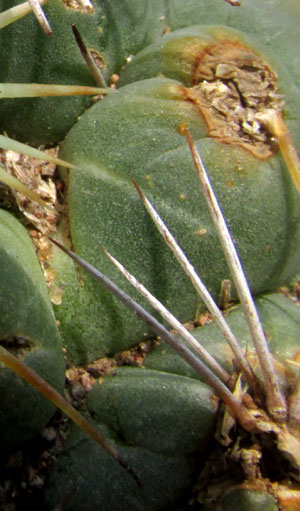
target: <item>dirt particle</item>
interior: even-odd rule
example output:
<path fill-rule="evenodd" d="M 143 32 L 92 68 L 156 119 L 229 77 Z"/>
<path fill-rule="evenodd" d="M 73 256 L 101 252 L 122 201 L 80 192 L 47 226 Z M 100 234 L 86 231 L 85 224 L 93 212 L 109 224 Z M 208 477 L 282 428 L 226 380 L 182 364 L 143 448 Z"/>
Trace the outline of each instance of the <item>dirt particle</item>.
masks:
<path fill-rule="evenodd" d="M 204 236 L 207 233 L 207 229 L 205 228 L 201 228 L 195 232 L 196 235 L 200 237 Z"/>

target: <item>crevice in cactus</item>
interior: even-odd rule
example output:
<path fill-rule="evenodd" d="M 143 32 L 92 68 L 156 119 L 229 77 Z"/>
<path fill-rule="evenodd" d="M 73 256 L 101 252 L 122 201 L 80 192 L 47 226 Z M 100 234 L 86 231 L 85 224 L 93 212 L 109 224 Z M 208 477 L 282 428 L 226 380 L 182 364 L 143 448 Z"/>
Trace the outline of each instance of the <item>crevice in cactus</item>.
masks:
<path fill-rule="evenodd" d="M 31 353 L 34 349 L 38 347 L 39 343 L 21 334 L 17 334 L 0 340 L 0 345 L 8 351 L 22 359 L 26 356 L 27 353 Z"/>
<path fill-rule="evenodd" d="M 17 179 L 7 173 L 4 169 L 0 167 L 0 180 L 7 185 L 13 189 L 23 194 L 27 197 L 35 201 L 43 207 L 47 208 L 49 210 L 54 213 L 53 207 L 48 204 L 36 193 L 22 183 Z"/>
<path fill-rule="evenodd" d="M 7 208 L 16 210 L 16 205 L 18 215 L 23 223 L 26 217 L 26 224 L 36 228 L 42 233 L 53 232 L 59 217 L 60 204 L 57 199 L 57 187 L 59 190 L 60 185 L 54 175 L 56 167 L 54 163 L 38 160 L 9 150 L 3 151 L 2 159 L 8 175 L 18 180 L 25 187 L 23 191 L 20 186 L 10 194 L 11 202 Z M 28 194 L 29 189 L 48 204 L 48 208 L 43 207 Z M 57 150 L 53 149 L 47 151 L 49 158 L 56 158 Z"/>

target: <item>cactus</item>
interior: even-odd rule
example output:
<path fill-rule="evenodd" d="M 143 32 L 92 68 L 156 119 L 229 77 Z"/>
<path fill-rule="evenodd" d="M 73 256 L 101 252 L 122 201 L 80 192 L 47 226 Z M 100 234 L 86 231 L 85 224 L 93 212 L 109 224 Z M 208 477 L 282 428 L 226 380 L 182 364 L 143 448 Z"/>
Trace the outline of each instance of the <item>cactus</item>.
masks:
<path fill-rule="evenodd" d="M 180 123 L 186 123 L 192 131 L 228 221 L 254 294 L 275 289 L 291 280 L 298 271 L 299 223 L 299 199 L 277 147 L 269 145 L 270 134 L 263 130 L 266 143 L 253 139 L 245 133 L 228 133 L 229 123 L 222 125 L 220 117 L 207 119 L 208 108 L 196 85 L 191 87 L 191 72 L 200 53 L 218 40 L 221 47 L 225 38 L 231 48 L 237 40 L 244 45 L 240 32 L 219 28 L 193 27 L 164 37 L 161 42 L 142 51 L 124 70 L 124 79 L 156 75 L 160 67 L 165 76 L 170 66 L 170 78 L 154 78 L 131 83 L 92 107 L 69 132 L 62 147 L 61 157 L 79 166 L 68 175 L 68 212 L 72 242 L 77 253 L 112 277 L 115 273 L 95 243 L 99 241 L 139 278 L 182 322 L 192 318 L 200 304 L 189 282 L 178 276 L 178 270 L 163 243 L 152 230 L 130 180 L 134 179 L 148 190 L 148 194 L 194 265 L 205 277 L 205 282 L 215 298 L 220 294 L 221 281 L 230 278 L 227 268 L 206 208 L 197 191 L 196 178 L 186 145 L 176 130 Z M 82 363 L 130 347 L 147 331 L 88 278 L 83 276 L 80 282 L 71 262 L 62 255 L 54 254 L 53 266 L 59 276 L 56 283 L 64 289 L 62 304 L 55 308 L 70 361 Z M 244 46 L 241 51 L 255 56 L 265 66 L 254 49 Z M 298 93 L 292 94 L 291 105 L 295 106 L 299 100 Z M 289 112 L 288 86 L 285 97 L 287 116 Z M 191 53 L 184 64 L 179 55 Z M 292 133 L 297 142 L 297 133 L 291 124 Z M 232 125 L 237 126 L 242 120 L 233 120 Z M 265 109 L 274 108 L 262 102 Z M 69 234 L 63 225 L 61 233 Z M 284 92 L 284 86 L 280 84 L 279 91 Z M 174 80 L 178 74 L 181 81 Z"/>
<path fill-rule="evenodd" d="M 162 21 L 159 21 L 162 1 L 156 0 L 145 7 L 147 3 L 139 0 L 127 2 L 96 1 L 92 12 L 72 8 L 61 0 L 52 0 L 45 7 L 45 11 L 51 24 L 53 32 L 50 38 L 46 38 L 44 33 L 32 14 L 0 31 L 0 44 L 3 49 L 0 82 L 69 84 L 89 86 L 93 84 L 93 80 L 77 46 L 70 25 L 75 24 L 86 44 L 93 54 L 107 80 L 125 64 L 127 58 L 155 40 L 162 30 Z M 5 129 L 9 136 L 34 145 L 54 144 L 61 141 L 77 119 L 93 101 L 91 97 L 79 97 L 69 98 L 11 99 L 1 100 L 0 108 L 1 118 L 1 129 Z M 19 3 L 19 0 L 2 0 L 1 6 L 3 10 Z M 123 24 L 116 25 L 116 16 L 122 16 Z M 26 127 L 22 121 L 26 117 Z"/>
<path fill-rule="evenodd" d="M 93 13 L 75 12 L 57 0 L 53 0 L 45 9 L 55 36 L 49 43 L 32 16 L 0 32 L 8 65 L 3 65 L 2 80 L 74 82 L 87 86 L 92 84 L 68 28 L 74 20 L 84 41 L 98 52 L 106 81 L 114 73 L 120 73 L 120 88 L 82 114 L 92 99 L 57 98 L 21 100 L 1 100 L 3 127 L 13 136 L 37 145 L 61 140 L 80 114 L 82 117 L 65 138 L 60 156 L 72 170 L 68 174 L 61 170 L 66 189 L 66 211 L 54 239 L 73 247 L 77 253 L 115 279 L 126 290 L 130 287 L 112 266 L 97 241 L 110 250 L 183 321 L 193 318 L 204 306 L 163 243 L 140 202 L 131 179 L 148 194 L 205 281 L 215 300 L 219 297 L 222 281 L 230 277 L 213 225 L 199 191 L 186 141 L 180 136 L 189 126 L 216 190 L 255 295 L 289 284 L 298 271 L 299 199 L 290 172 L 299 190 L 298 164 L 290 136 L 298 146 L 299 135 L 297 113 L 299 102 L 294 44 L 288 64 L 280 62 L 281 54 L 292 46 L 285 38 L 280 46 L 278 14 L 298 13 L 296 3 L 278 4 L 267 21 L 258 0 L 237 9 L 223 2 L 187 1 L 184 6 L 176 0 L 155 3 L 155 8 L 146 1 L 97 1 Z M 203 496 L 203 476 L 216 468 L 208 453 L 213 447 L 217 401 L 208 385 L 190 368 L 162 343 L 145 358 L 145 369 L 121 368 L 100 385 L 96 384 L 87 397 L 87 415 L 100 434 L 99 439 L 115 460 L 73 429 L 48 481 L 44 505 L 50 510 L 71 495 L 69 509 L 163 509 L 178 499 L 190 486 L 196 470 L 202 473 L 193 497 L 207 510 L 217 507 L 220 511 L 235 507 L 279 510 L 289 498 L 299 499 L 297 489 L 285 484 L 283 473 L 276 473 L 276 485 L 264 463 L 273 447 L 280 460 L 286 450 L 296 486 L 299 468 L 298 441 L 291 422 L 286 419 L 286 397 L 290 396 L 290 418 L 297 422 L 297 353 L 299 309 L 281 296 L 271 295 L 257 301 L 271 348 L 279 382 L 277 389 L 284 403 L 272 407 L 273 390 L 264 385 L 265 369 L 247 373 L 248 360 L 256 367 L 239 307 L 227 315 L 248 356 L 241 372 L 252 388 L 252 395 L 241 389 L 245 401 L 238 402 L 231 396 L 230 375 L 238 363 L 228 355 L 228 349 L 211 323 L 194 334 L 209 348 L 217 338 L 220 375 L 228 386 L 225 395 L 226 410 L 219 441 L 229 442 L 232 421 L 236 421 L 235 449 L 239 450 L 240 435 L 250 441 L 253 429 L 258 441 L 241 453 L 227 455 L 243 465 L 244 483 L 227 484 L 223 498 Z M 55 245 L 50 263 L 56 277 L 49 295 L 61 288 L 61 302 L 54 305 L 67 357 L 71 363 L 85 363 L 129 348 L 152 334 L 152 327 L 142 325 Z M 3 263 L 11 268 L 7 281 L 3 279 L 3 336 L 7 342 L 25 343 L 26 360 L 58 388 L 62 386 L 63 361 L 53 314 L 30 242 L 22 226 L 3 210 Z M 30 398 L 43 402 L 45 408 L 36 421 L 10 418 L 16 425 L 10 445 L 14 446 L 41 429 L 54 410 L 30 388 Z M 232 97 L 242 105 L 242 116 L 230 117 L 230 126 L 243 126 L 243 132 L 226 134 L 218 116 L 222 111 L 222 104 Z M 17 55 L 8 43 L 26 27 L 34 29 Z M 245 30 L 245 17 L 251 14 L 257 25 L 246 30 L 268 47 L 276 41 L 278 57 L 240 30 Z M 12 321 L 6 301 L 12 296 L 22 304 L 29 292 L 28 307 L 18 306 L 18 322 Z M 42 40 L 43 56 L 39 70 L 32 70 L 33 45 Z M 19 400 L 20 380 L 6 369 L 3 373 L 14 382 L 14 392 Z M 44 339 L 36 319 L 44 315 L 49 334 Z M 255 108 L 241 87 L 242 82 L 255 92 Z M 24 238 L 24 263 L 19 264 L 19 244 Z M 217 105 L 212 116 L 205 99 L 209 97 Z M 90 453 L 91 463 L 84 479 L 86 451 Z M 263 462 L 245 461 L 244 456 L 262 456 Z M 237 282 L 230 299 L 236 300 L 240 290 Z M 20 121 L 26 114 L 29 123 L 26 132 Z M 15 62 L 19 61 L 18 78 L 13 78 Z M 192 27 L 200 13 L 202 26 Z M 210 26 L 225 22 L 230 28 Z M 290 19 L 287 24 L 294 28 L 296 20 Z M 263 9 L 270 9 L 270 1 L 265 1 Z M 195 160 L 192 139 L 187 136 Z M 58 360 L 52 373 L 53 355 Z M 74 483 L 79 493 L 72 497 Z M 19 439 L 17 429 L 24 422 Z M 267 441 L 261 431 L 267 427 Z M 6 234 L 7 225 L 15 235 Z M 283 117 L 291 134 L 284 128 Z M 110 442 L 101 440 L 104 433 Z"/>
<path fill-rule="evenodd" d="M 140 448 L 146 447 L 155 453 L 169 452 L 170 444 L 177 435 L 176 428 L 165 439 L 160 429 L 157 433 L 151 422 L 157 423 L 156 414 L 164 416 L 167 406 L 158 407 L 148 403 L 148 393 L 156 379 L 159 383 L 156 392 L 156 399 L 161 402 L 160 391 L 161 387 L 167 392 L 169 382 L 179 373 L 181 378 L 180 389 L 175 393 L 177 401 L 175 412 L 180 408 L 181 390 L 189 379 L 197 377 L 179 361 L 174 359 L 165 346 L 160 346 L 158 357 L 154 350 L 150 355 L 151 371 L 140 369 L 119 371 L 108 378 L 103 385 L 95 386 L 88 399 L 88 407 L 94 418 L 99 418 L 101 426 L 121 445 L 134 445 Z M 69 465 L 72 483 L 76 482 L 79 494 L 71 504 L 71 509 L 91 509 L 100 502 L 103 508 L 130 509 L 163 509 L 165 504 L 151 493 L 152 488 L 148 487 L 149 473 L 143 473 L 145 482 L 144 494 L 131 491 L 127 499 L 118 497 L 124 484 L 123 478 L 107 465 L 104 457 L 93 457 L 91 472 L 98 466 L 101 479 L 98 485 L 93 485 L 93 477 L 88 468 L 87 478 L 83 480 L 76 469 L 83 449 L 90 449 L 73 433 L 51 476 L 46 501 L 49 508 L 56 502 L 58 487 L 62 497 L 68 485 L 68 475 L 63 474 L 63 467 Z M 243 449 L 239 447 L 239 433 L 236 439 L 237 454 L 233 447 L 232 460 L 237 459 L 242 462 L 245 480 L 240 486 L 230 480 L 224 485 L 213 484 L 212 491 L 199 485 L 198 501 L 204 503 L 206 509 L 227 509 L 230 504 L 247 509 L 256 504 L 259 510 L 263 506 L 276 510 L 288 500 L 293 506 L 297 506 L 299 495 L 292 486 L 285 486 L 285 472 L 277 475 L 278 479 L 273 487 L 269 480 L 266 485 L 266 468 L 262 452 L 266 449 L 266 462 L 273 448 L 262 439 L 262 447 L 255 446 Z M 271 348 L 276 354 L 274 361 L 282 390 L 286 393 L 297 381 L 297 372 L 293 373 L 292 367 L 297 365 L 299 308 L 282 296 L 274 295 L 261 300 L 259 307 Z M 253 434 L 253 426 L 256 434 L 269 432 L 278 436 L 278 457 L 287 452 L 296 471 L 299 461 L 297 442 L 290 448 L 288 438 L 296 438 L 297 404 L 294 408 L 292 394 L 290 398 L 290 412 L 289 424 L 280 426 L 285 419 L 278 419 L 273 423 L 267 415 L 255 408 L 254 402 L 250 401 L 248 411 L 253 410 L 254 423 L 246 417 L 240 417 L 246 430 Z M 200 328 L 198 337 L 203 344 L 216 348 L 216 340 L 221 363 L 228 365 L 229 354 L 222 338 L 216 334 L 215 324 Z M 256 368 L 256 357 L 252 358 L 244 317 L 237 308 L 231 312 L 230 324 L 247 346 L 247 357 Z M 218 440 L 227 447 L 235 440 L 231 437 L 232 419 L 224 417 Z M 70 255 L 93 275 L 102 281 L 100 274 L 74 254 L 64 249 Z M 223 471 L 217 469 L 212 455 L 211 463 L 207 458 L 203 474 L 210 470 L 219 475 Z M 185 445 L 185 435 L 179 430 L 180 439 L 171 451 L 177 455 Z M 189 421 L 189 435 L 188 444 L 192 441 L 195 431 L 192 418 L 186 413 L 180 415 Z M 132 466 L 140 473 L 138 453 L 130 447 Z M 175 478 L 168 474 L 169 499 L 175 496 L 173 492 Z M 164 499 L 166 484 L 163 477 L 159 490 L 155 482 L 156 493 Z M 197 401 L 194 397 L 193 418 L 196 413 Z M 130 405 L 134 400 L 135 412 L 130 414 Z M 174 423 L 170 409 L 165 416 Z M 205 432 L 205 422 L 199 429 L 198 434 Z M 199 403 L 201 417 L 206 417 Z M 108 485 L 112 491 L 108 496 L 106 489 Z M 153 436 L 147 434 L 148 424 Z M 255 384 L 252 390 L 257 399 Z M 168 427 L 165 423 L 164 431 L 168 432 Z M 231 458 L 230 450 L 225 456 Z M 291 371 L 285 372 L 289 364 Z M 149 477 L 153 483 L 154 474 Z M 289 429 L 292 436 L 286 435 Z M 151 462 L 147 468 L 151 471 Z M 240 388 L 237 395 L 244 390 Z M 200 394 L 205 395 L 204 388 Z M 217 456 L 221 456 L 217 449 Z"/>
<path fill-rule="evenodd" d="M 53 404 L 59 407 L 89 436 L 100 445 L 128 471 L 134 479 L 138 479 L 126 462 L 96 430 L 61 395 L 54 387 L 62 391 L 65 367 L 63 354 L 55 319 L 39 264 L 28 233 L 14 216 L 1 209 L 1 232 L 2 236 L 1 263 L 5 273 L 2 277 L 1 286 L 1 328 L 2 344 L 0 348 L 1 379 L 2 412 L 0 421 L 1 437 L 0 450 L 9 453 L 41 431 L 55 411 Z M 31 199 L 51 212 L 52 217 L 41 221 L 46 215 L 37 210 L 35 218 L 39 229 L 44 232 L 51 228 L 55 211 L 53 207 L 49 205 L 34 191 L 1 168 L 0 173 L 1 179 L 4 183 L 25 196 L 17 199 L 18 205 L 28 218 L 34 218 L 32 214 L 26 210 L 26 200 Z M 65 94 L 68 87 L 68 94 L 86 94 L 88 88 L 22 84 L 1 84 L 1 97 L 11 97 L 36 96 L 38 90 L 40 95 L 49 95 Z M 49 160 L 57 164 L 70 165 L 54 156 L 12 140 L 1 135 L 1 146 L 6 149 L 15 150 L 34 158 Z M 15 18 L 26 15 L 30 10 L 25 4 L 10 9 L 0 14 L 0 27 L 10 24 Z M 32 6 L 37 12 L 37 17 L 42 19 L 42 26 L 46 22 L 47 30 L 51 30 L 39 4 L 33 1 Z M 44 189 L 42 180 L 37 177 L 35 187 Z M 10 201 L 2 200 L 6 207 L 11 207 Z M 97 89 L 90 88 L 90 92 L 95 93 Z"/>
<path fill-rule="evenodd" d="M 209 470 L 223 477 L 222 452 L 217 450 L 218 461 L 209 463 L 208 454 L 215 444 L 209 433 L 215 429 L 212 425 L 214 414 L 210 393 L 207 386 L 199 382 L 199 376 L 167 345 L 163 343 L 145 357 L 145 368 L 123 368 L 112 372 L 101 385 L 95 384 L 87 399 L 89 413 L 100 429 L 114 441 L 143 482 L 143 492 L 139 491 L 127 474 L 111 463 L 106 454 L 95 449 L 91 441 L 84 438 L 78 431 L 73 429 L 59 458 L 52 469 L 46 492 L 45 507 L 50 509 L 72 491 L 74 485 L 79 490 L 70 503 L 70 509 L 93 509 L 100 505 L 104 509 L 140 509 L 159 510 L 178 498 L 191 483 L 195 460 L 198 472 Z M 282 384 L 286 384 L 283 371 L 287 357 L 291 362 L 299 351 L 298 334 L 300 317 L 299 308 L 282 295 L 275 294 L 259 299 L 257 303 L 272 351 L 276 353 L 277 366 Z M 206 510 L 214 509 L 227 510 L 231 504 L 245 510 L 267 506 L 274 511 L 279 511 L 276 501 L 284 498 L 284 490 L 293 502 L 293 491 L 281 485 L 268 486 L 261 476 L 246 478 L 238 490 L 237 481 L 231 481 L 227 473 L 228 483 L 218 489 L 218 478 L 212 482 L 212 492 L 199 484 L 198 500 L 205 505 Z M 231 352 L 214 322 L 196 329 L 194 335 L 230 372 L 232 368 Z M 255 364 L 255 352 L 250 348 L 251 342 L 243 313 L 239 306 L 228 313 L 228 322 L 244 346 L 248 346 L 249 359 Z M 255 469 L 255 463 L 244 464 L 244 469 Z M 266 444 L 266 462 L 270 453 Z M 87 456 L 89 460 L 88 464 L 82 462 Z M 263 460 L 257 470 L 265 465 Z M 226 428 L 224 423 L 224 439 L 226 434 Z M 226 455 L 230 457 L 230 448 Z M 284 480 L 284 472 L 280 477 Z"/>
<path fill-rule="evenodd" d="M 1 264 L 2 272 L 0 288 L 1 327 L 1 345 L 14 352 L 30 367 L 36 371 L 57 389 L 61 391 L 63 387 L 65 366 L 55 319 L 42 273 L 40 268 L 29 236 L 26 231 L 12 215 L 1 209 L 0 214 L 1 244 Z M 0 371 L 1 415 L 0 423 L 1 437 L 0 450 L 10 450 L 19 446 L 26 440 L 41 430 L 49 420 L 54 411 L 54 407 L 37 392 L 21 381 L 10 371 L 2 366 Z"/>

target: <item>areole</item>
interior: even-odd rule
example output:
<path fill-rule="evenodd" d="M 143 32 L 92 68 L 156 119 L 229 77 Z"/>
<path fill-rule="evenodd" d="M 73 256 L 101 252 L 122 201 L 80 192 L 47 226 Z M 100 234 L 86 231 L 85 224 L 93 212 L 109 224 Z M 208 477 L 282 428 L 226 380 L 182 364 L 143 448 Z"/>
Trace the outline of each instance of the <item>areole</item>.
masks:
<path fill-rule="evenodd" d="M 194 86 L 186 91 L 186 97 L 197 105 L 206 123 L 209 135 L 224 143 L 241 146 L 253 153 L 258 158 L 264 160 L 278 151 L 273 136 L 258 118 L 257 114 L 263 113 L 267 110 L 282 111 L 284 103 L 277 91 L 277 76 L 264 59 L 245 46 L 229 40 L 221 43 L 206 47 L 197 59 L 193 78 Z"/>

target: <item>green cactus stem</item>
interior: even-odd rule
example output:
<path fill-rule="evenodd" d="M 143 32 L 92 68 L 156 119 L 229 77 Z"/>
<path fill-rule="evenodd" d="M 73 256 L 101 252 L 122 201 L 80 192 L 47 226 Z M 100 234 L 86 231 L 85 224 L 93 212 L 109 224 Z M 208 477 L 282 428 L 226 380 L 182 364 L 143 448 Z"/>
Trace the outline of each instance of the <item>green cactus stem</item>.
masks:
<path fill-rule="evenodd" d="M 276 154 L 262 161 L 243 147 L 224 144 L 207 135 L 206 125 L 194 103 L 186 100 L 186 89 L 180 82 L 162 78 L 153 78 L 122 87 L 117 94 L 111 94 L 89 110 L 67 136 L 60 156 L 81 168 L 72 170 L 68 178 L 68 212 L 73 247 L 79 255 L 111 277 L 116 275 L 97 246 L 97 240 L 182 321 L 190 320 L 194 315 L 199 302 L 189 282 L 178 275 L 178 269 L 163 243 L 152 229 L 132 186 L 131 178 L 136 180 L 164 220 L 200 275 L 205 275 L 205 283 L 214 298 L 218 297 L 222 281 L 230 277 L 204 202 L 199 191 L 196 177 L 187 147 L 177 131 L 178 125 L 183 122 L 190 127 L 232 233 L 253 293 L 275 290 L 280 285 L 289 283 L 299 270 L 299 198 L 280 155 Z M 62 303 L 54 307 L 61 322 L 61 330 L 70 360 L 83 362 L 125 349 L 140 339 L 148 331 L 139 325 L 110 297 L 98 289 L 95 283 L 77 273 L 69 260 L 54 250 L 52 264 L 57 275 L 56 284 L 63 289 Z M 62 222 L 57 239 L 70 248 L 66 226 Z M 129 290 L 125 282 L 124 289 Z"/>
<path fill-rule="evenodd" d="M 1 56 L 0 81 L 10 83 L 46 83 L 78 85 L 89 87 L 94 86 L 94 80 L 82 56 L 74 38 L 71 26 L 75 25 L 90 53 L 108 84 L 113 73 L 118 73 L 128 58 L 161 35 L 163 29 L 164 1 L 154 0 L 149 5 L 148 1 L 134 0 L 94 1 L 94 9 L 74 9 L 70 3 L 59 0 L 53 0 L 43 9 L 53 30 L 51 37 L 46 37 L 33 14 L 28 15 L 0 31 L 0 43 L 3 50 Z M 85 97 L 34 99 L 27 98 L 15 100 L 5 99 L 0 101 L 1 122 L 0 127 L 12 137 L 32 145 L 48 145 L 60 142 L 78 118 L 93 102 L 93 97 Z M 1 0 L 2 9 L 12 6 L 12 0 Z M 26 117 L 26 127 L 22 120 Z M 13 0 L 16 5 L 18 0 Z"/>
<path fill-rule="evenodd" d="M 31 240 L 23 226 L 8 212 L 0 209 L 0 229 L 1 237 L 0 260 L 1 273 L 0 292 L 0 332 L 1 344 L 8 349 L 12 349 L 22 361 L 37 373 L 56 389 L 61 391 L 63 386 L 65 365 L 56 323 L 44 280 Z M 25 383 L 1 363 L 0 386 L 1 406 L 0 429 L 1 434 L 0 451 L 9 451 L 41 431 L 55 411 L 55 407 L 42 397 L 40 393 Z"/>
<path fill-rule="evenodd" d="M 2 347 L 0 345 L 0 362 L 11 369 L 16 374 L 22 378 L 31 386 L 38 390 L 39 393 L 45 396 L 47 400 L 51 402 L 59 408 L 63 412 L 89 437 L 98 444 L 124 468 L 125 468 L 137 483 L 140 487 L 141 483 L 135 473 L 122 457 L 99 432 L 91 423 L 86 420 L 84 416 L 77 411 L 65 398 L 35 372 L 24 364 L 16 357 Z"/>

